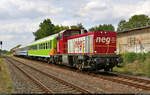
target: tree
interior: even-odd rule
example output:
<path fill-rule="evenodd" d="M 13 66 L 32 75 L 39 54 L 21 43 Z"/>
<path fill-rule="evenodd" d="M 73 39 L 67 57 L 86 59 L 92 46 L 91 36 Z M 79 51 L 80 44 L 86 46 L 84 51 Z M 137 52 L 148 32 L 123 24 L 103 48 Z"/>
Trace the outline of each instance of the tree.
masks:
<path fill-rule="evenodd" d="M 34 37 L 35 35 L 35 40 L 37 40 L 45 37 L 51 35 L 55 33 L 55 28 L 54 23 L 53 25 L 50 19 L 45 19 L 41 24 L 40 22 L 39 29 L 35 32 L 33 32 Z"/>
<path fill-rule="evenodd" d="M 83 25 L 81 24 L 83 23 L 78 23 L 80 24 L 70 26 L 72 30 L 73 29 L 85 29 Z"/>
<path fill-rule="evenodd" d="M 150 25 L 150 19 L 147 15 L 141 14 L 139 15 L 135 15 L 128 19 L 130 20 L 126 22 L 125 20 L 121 20 L 118 25 L 117 32 L 124 31 L 136 28 L 138 28 Z"/>
<path fill-rule="evenodd" d="M 60 25 L 62 26 L 56 25 L 54 31 L 54 33 L 57 33 L 63 30 L 69 29 L 69 26 L 64 26 Z"/>
<path fill-rule="evenodd" d="M 45 19 L 41 24 L 40 22 L 39 29 L 35 32 L 33 32 L 34 37 L 35 35 L 35 40 L 36 40 L 46 37 L 50 35 L 52 35 L 66 29 L 70 29 L 69 28 L 68 26 L 64 26 L 60 25 L 62 26 L 52 24 L 51 20 L 49 19 Z"/>
<path fill-rule="evenodd" d="M 105 24 L 101 25 L 101 24 L 98 26 L 96 26 L 89 29 L 89 31 L 115 31 L 115 29 L 113 25 L 111 24 Z"/>
<path fill-rule="evenodd" d="M 126 20 L 123 19 L 119 22 L 117 31 L 122 31 L 123 30 L 126 23 Z"/>

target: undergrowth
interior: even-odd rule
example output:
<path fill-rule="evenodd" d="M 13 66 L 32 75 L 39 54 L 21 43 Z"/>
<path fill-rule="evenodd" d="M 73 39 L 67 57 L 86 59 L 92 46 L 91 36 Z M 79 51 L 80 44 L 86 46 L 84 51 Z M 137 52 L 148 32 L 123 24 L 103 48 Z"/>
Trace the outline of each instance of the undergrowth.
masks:
<path fill-rule="evenodd" d="M 119 67 L 115 67 L 114 70 L 115 71 L 122 73 L 135 75 L 139 76 L 143 76 L 150 77 L 150 52 L 146 53 L 132 53 L 134 52 L 130 53 L 122 54 L 123 59 L 124 59 L 123 63 L 119 64 Z"/>

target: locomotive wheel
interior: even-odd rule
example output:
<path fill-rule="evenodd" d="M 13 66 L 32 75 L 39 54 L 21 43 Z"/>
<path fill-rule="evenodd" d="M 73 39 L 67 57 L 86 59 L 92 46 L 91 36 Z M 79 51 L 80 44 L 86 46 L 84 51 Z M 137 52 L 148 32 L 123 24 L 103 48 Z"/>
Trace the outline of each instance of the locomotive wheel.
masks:
<path fill-rule="evenodd" d="M 82 65 L 83 64 L 78 64 L 78 68 L 81 72 L 83 70 Z"/>
<path fill-rule="evenodd" d="M 84 64 L 85 66 L 84 61 L 80 64 L 78 64 L 78 69 L 81 71 L 85 70 L 84 69 Z"/>

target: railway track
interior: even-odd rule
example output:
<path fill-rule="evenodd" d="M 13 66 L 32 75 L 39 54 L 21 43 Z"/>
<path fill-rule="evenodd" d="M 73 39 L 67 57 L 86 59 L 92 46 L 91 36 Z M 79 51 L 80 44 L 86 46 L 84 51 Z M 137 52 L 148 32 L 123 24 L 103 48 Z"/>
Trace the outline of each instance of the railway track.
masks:
<path fill-rule="evenodd" d="M 118 74 L 114 74 L 116 76 L 110 76 L 102 75 L 92 74 L 88 74 L 94 76 L 95 77 L 102 78 L 100 79 L 108 80 L 114 82 L 115 82 L 126 85 L 131 86 L 145 90 L 150 90 L 150 81 L 148 80 L 137 78 L 129 76 L 122 75 Z M 110 73 L 112 74 L 114 73 Z"/>
<path fill-rule="evenodd" d="M 123 75 L 116 73 L 109 72 L 104 75 L 97 73 L 95 73 L 91 72 L 93 73 L 89 72 L 91 73 L 87 72 L 83 72 L 76 70 L 68 68 L 64 67 L 66 66 L 61 66 L 63 68 L 70 70 L 74 72 L 85 74 L 95 77 L 106 80 L 122 84 L 130 86 L 137 88 L 143 89 L 146 90 L 150 90 L 150 80 L 143 79 L 130 76 Z M 57 65 L 56 65 L 52 65 L 52 66 L 61 67 Z M 49 65 L 51 64 L 47 64 L 45 65 Z"/>
<path fill-rule="evenodd" d="M 74 85 L 63 80 L 58 78 L 57 77 L 46 73 L 41 71 L 42 70 L 37 69 L 26 64 L 10 57 L 5 57 L 5 59 L 9 61 L 14 66 L 29 78 L 42 89 L 44 89 L 42 90 L 46 92 L 44 93 L 70 93 L 89 94 L 90 92 L 86 90 Z"/>

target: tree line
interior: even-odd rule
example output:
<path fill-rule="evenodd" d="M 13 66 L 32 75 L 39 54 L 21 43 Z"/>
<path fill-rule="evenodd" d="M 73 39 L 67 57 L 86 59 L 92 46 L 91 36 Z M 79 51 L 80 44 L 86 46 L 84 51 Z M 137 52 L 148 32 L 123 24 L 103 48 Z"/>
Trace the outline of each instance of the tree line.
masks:
<path fill-rule="evenodd" d="M 83 23 L 80 23 L 76 25 L 68 26 L 58 25 L 54 25 L 51 21 L 50 19 L 45 19 L 44 21 L 40 23 L 39 28 L 37 31 L 33 32 L 33 34 L 35 38 L 35 40 L 37 40 L 48 36 L 59 32 L 65 29 L 85 29 L 85 27 L 81 24 Z M 145 26 L 149 26 L 150 24 L 150 17 L 146 16 L 148 15 L 141 14 L 139 15 L 135 15 L 130 17 L 129 20 L 121 19 L 118 24 L 118 26 L 116 32 L 121 32 L 136 28 L 144 27 Z M 91 31 L 115 31 L 115 29 L 113 25 L 111 24 L 101 24 L 97 26 L 94 26 L 88 29 L 89 33 Z"/>

